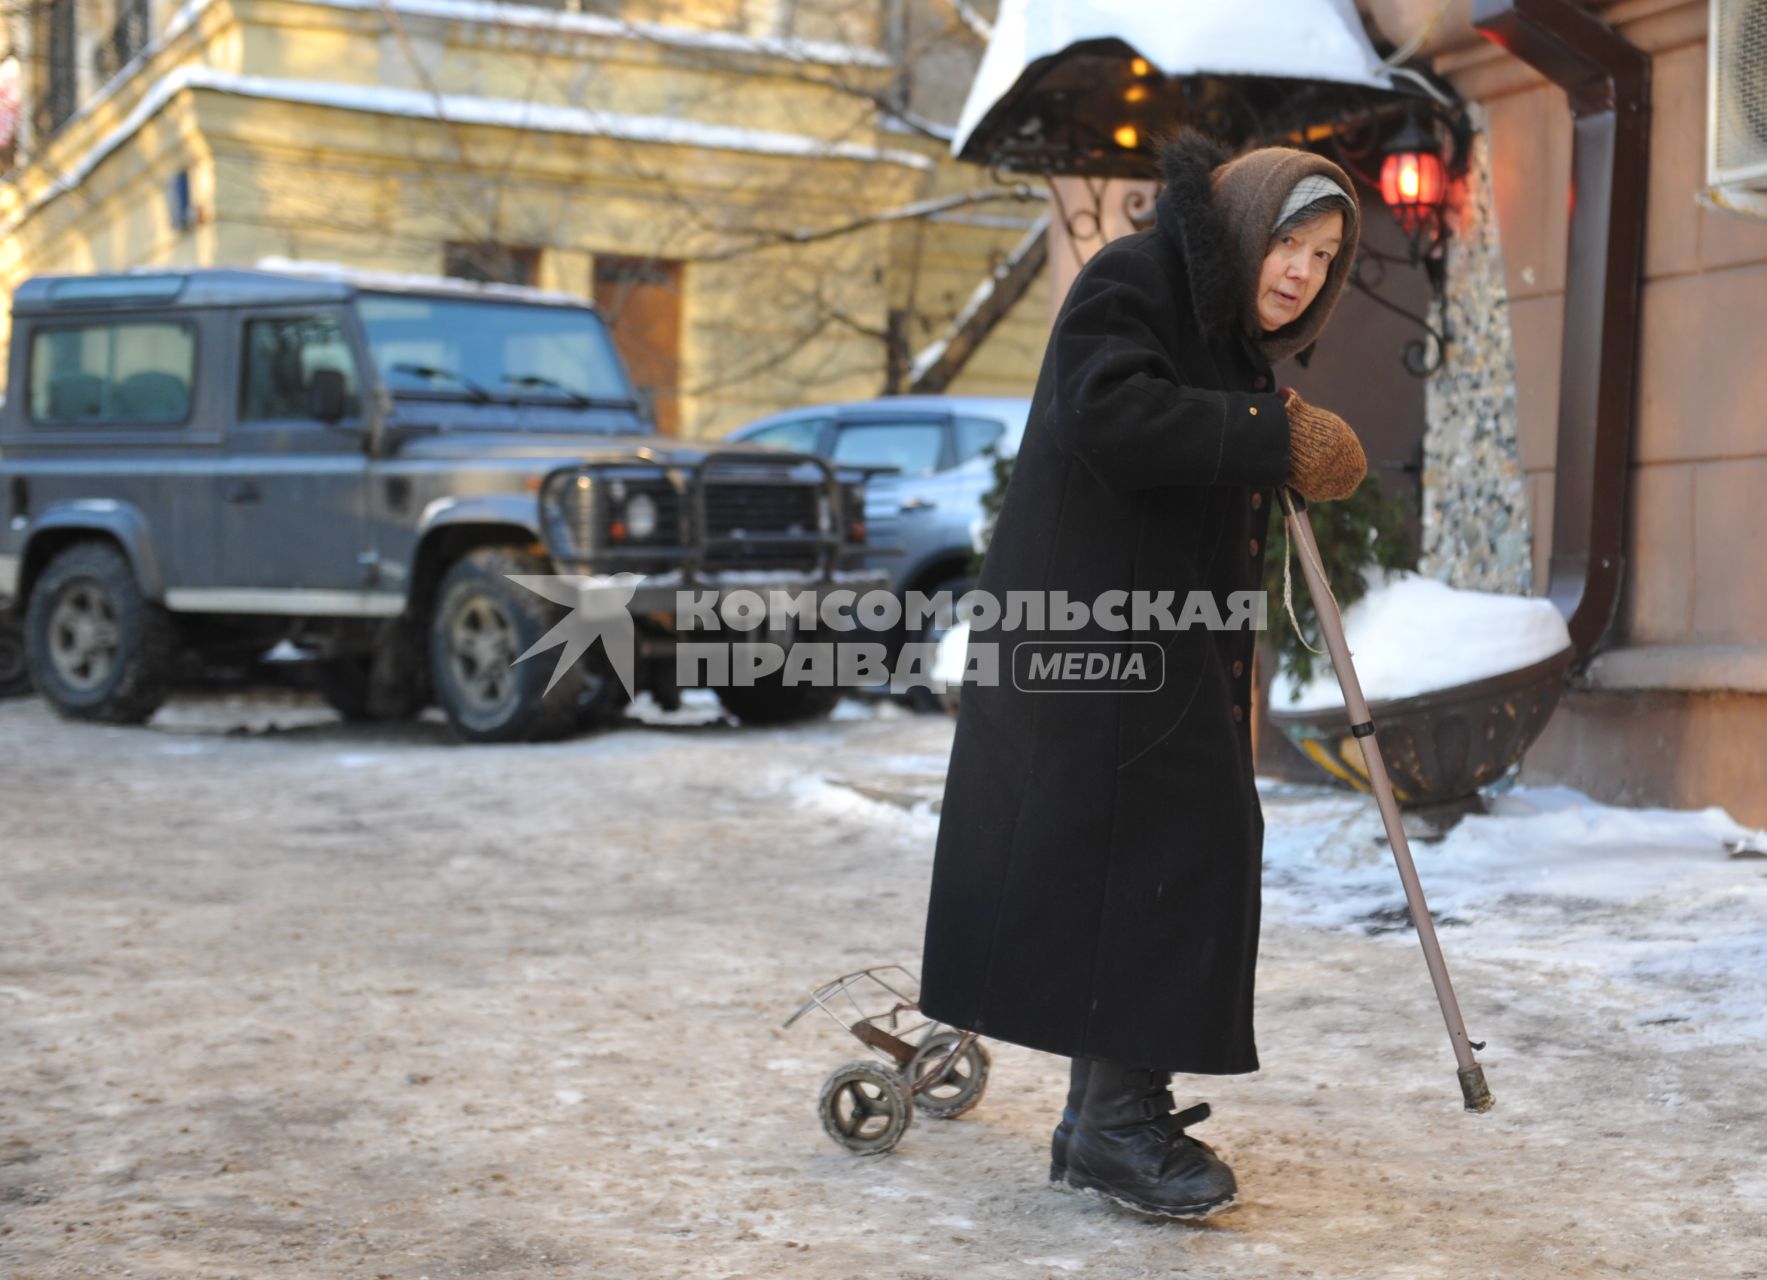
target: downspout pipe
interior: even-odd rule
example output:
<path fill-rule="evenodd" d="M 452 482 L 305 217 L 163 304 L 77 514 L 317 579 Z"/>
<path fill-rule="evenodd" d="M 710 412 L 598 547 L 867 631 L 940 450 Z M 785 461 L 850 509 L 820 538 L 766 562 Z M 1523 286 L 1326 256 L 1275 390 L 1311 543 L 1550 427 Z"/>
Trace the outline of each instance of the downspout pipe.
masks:
<path fill-rule="evenodd" d="M 1637 396 L 1637 356 L 1649 161 L 1650 57 L 1572 0 L 1474 0 L 1473 24 L 1481 33 L 1564 89 L 1575 121 L 1552 535 L 1547 595 L 1565 617 L 1580 668 L 1603 647 L 1617 613 L 1622 582 L 1628 471 Z"/>

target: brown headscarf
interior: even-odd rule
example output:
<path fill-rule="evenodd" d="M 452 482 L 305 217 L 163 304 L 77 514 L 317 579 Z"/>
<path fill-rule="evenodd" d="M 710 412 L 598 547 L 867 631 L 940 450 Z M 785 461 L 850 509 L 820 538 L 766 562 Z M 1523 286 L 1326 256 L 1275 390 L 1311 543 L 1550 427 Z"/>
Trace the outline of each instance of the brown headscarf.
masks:
<path fill-rule="evenodd" d="M 1217 167 L 1211 175 L 1211 198 L 1236 248 L 1238 270 L 1245 289 L 1241 320 L 1271 364 L 1305 348 L 1319 336 L 1340 298 L 1358 244 L 1360 215 L 1354 184 L 1336 164 L 1314 153 L 1286 147 L 1268 147 L 1255 150 Z M 1276 331 L 1265 332 L 1257 317 L 1257 284 L 1280 211 L 1295 184 L 1312 173 L 1327 177 L 1346 192 L 1353 207 L 1344 213 L 1345 228 L 1342 243 L 1318 295 L 1302 315 Z"/>

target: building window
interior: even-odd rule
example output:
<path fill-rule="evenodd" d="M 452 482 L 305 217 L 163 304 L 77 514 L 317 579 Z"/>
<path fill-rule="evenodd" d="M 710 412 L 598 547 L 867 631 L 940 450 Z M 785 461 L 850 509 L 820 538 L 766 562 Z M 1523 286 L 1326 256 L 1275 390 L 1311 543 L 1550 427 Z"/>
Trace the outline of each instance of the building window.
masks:
<path fill-rule="evenodd" d="M 94 68 L 100 85 L 106 82 L 145 49 L 149 36 L 151 0 L 118 0 L 116 22 L 109 34 L 98 43 L 94 51 Z"/>
<path fill-rule="evenodd" d="M 120 321 L 41 330 L 31 335 L 29 401 L 32 420 L 47 424 L 179 424 L 189 419 L 194 381 L 195 335 L 190 324 Z"/>
<path fill-rule="evenodd" d="M 507 245 L 488 241 L 478 242 L 450 242 L 445 247 L 444 274 L 450 277 L 479 282 L 532 286 L 538 283 L 540 249 L 535 247 Z"/>
<path fill-rule="evenodd" d="M 44 139 L 60 128 L 76 109 L 78 94 L 77 23 L 77 0 L 50 0 L 40 12 L 38 48 L 47 52 L 42 61 L 44 79 L 34 112 L 36 132 Z"/>

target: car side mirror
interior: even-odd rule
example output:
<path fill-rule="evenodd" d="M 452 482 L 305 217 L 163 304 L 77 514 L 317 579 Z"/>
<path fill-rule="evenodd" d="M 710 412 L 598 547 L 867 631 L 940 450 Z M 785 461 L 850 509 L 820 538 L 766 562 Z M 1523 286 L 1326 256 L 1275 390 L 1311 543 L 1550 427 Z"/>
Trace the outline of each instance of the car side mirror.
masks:
<path fill-rule="evenodd" d="M 311 376 L 307 385 L 307 408 L 311 417 L 326 423 L 336 423 L 344 417 L 347 403 L 347 391 L 345 377 L 341 371 L 333 369 L 317 369 Z"/>

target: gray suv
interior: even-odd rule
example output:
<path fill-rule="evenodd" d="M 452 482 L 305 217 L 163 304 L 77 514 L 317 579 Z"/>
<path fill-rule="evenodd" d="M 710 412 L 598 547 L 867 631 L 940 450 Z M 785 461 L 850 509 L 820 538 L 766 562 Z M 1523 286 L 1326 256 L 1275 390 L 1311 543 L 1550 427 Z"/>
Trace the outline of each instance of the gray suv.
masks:
<path fill-rule="evenodd" d="M 597 648 L 549 688 L 554 655 L 518 662 L 564 613 L 511 575 L 642 574 L 629 608 L 635 622 L 636 683 L 667 706 L 676 702 L 676 590 L 868 588 L 884 580 L 864 567 L 863 468 L 841 469 L 812 456 L 651 436 L 601 318 L 581 300 L 524 289 L 294 268 L 271 272 L 217 269 L 29 279 L 14 296 L 8 396 L 0 415 L 0 613 L 23 630 L 30 680 L 64 715 L 139 723 L 161 703 L 180 657 L 248 658 L 286 640 L 315 655 L 323 692 L 347 718 L 408 718 L 434 700 L 466 740 L 511 741 L 556 736 L 622 711 L 627 693 Z M 759 723 L 825 713 L 839 690 L 766 680 L 717 692 L 737 717 Z"/>

